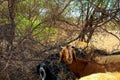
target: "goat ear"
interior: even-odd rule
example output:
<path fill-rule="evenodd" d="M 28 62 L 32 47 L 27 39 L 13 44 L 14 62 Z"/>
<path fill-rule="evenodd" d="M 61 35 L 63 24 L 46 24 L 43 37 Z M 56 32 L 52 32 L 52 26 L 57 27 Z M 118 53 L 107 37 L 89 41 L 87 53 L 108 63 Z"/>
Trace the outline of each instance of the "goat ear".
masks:
<path fill-rule="evenodd" d="M 59 50 L 62 50 L 63 48 L 63 46 L 59 46 Z"/>
<path fill-rule="evenodd" d="M 61 49 L 63 49 L 63 46 L 60 46 Z"/>

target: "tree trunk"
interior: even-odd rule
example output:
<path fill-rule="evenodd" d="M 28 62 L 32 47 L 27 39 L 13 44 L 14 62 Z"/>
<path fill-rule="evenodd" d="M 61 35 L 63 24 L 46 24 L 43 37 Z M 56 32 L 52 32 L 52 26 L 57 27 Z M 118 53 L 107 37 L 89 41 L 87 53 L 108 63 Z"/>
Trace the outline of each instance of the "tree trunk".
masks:
<path fill-rule="evenodd" d="M 8 4 L 9 16 L 9 20 L 11 28 L 10 26 L 9 29 L 8 29 L 10 33 L 9 34 L 10 39 L 9 40 L 8 42 L 10 43 L 9 46 L 12 46 L 13 45 L 13 41 L 15 38 L 15 29 L 16 25 L 14 20 L 15 18 L 15 12 L 16 4 L 16 0 L 8 0 Z"/>

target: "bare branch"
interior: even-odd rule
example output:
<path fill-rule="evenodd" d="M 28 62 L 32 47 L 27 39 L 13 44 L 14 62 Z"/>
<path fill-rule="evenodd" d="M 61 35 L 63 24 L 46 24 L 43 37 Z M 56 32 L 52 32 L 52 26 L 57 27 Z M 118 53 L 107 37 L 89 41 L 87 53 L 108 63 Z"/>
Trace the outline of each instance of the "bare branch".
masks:
<path fill-rule="evenodd" d="M 10 60 L 12 58 L 12 56 L 14 54 L 10 53 L 10 55 L 5 66 L 4 69 L 1 71 L 4 72 L 9 65 Z M 11 52 L 11 51 L 10 51 Z"/>
<path fill-rule="evenodd" d="M 114 34 L 101 27 L 100 26 L 101 29 L 110 34 L 116 37 L 119 41 L 120 43 L 120 38 Z"/>
<path fill-rule="evenodd" d="M 69 0 L 69 1 L 66 5 L 62 10 L 62 11 L 58 13 L 58 16 L 62 14 L 69 5 L 70 4 L 72 0 Z"/>
<path fill-rule="evenodd" d="M 70 22 L 64 19 L 56 19 L 61 22 L 66 23 L 72 26 L 78 27 L 78 25 Z"/>

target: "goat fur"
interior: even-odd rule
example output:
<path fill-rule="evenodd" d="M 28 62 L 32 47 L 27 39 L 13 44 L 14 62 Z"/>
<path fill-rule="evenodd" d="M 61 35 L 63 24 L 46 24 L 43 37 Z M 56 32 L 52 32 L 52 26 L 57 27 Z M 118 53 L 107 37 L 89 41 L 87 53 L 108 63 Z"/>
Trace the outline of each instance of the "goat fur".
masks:
<path fill-rule="evenodd" d="M 81 78 L 78 80 L 120 80 L 120 73 L 116 72 L 110 73 L 112 72 L 109 72 L 105 73 L 100 73 L 92 74 Z"/>
<path fill-rule="evenodd" d="M 62 59 L 66 62 L 70 69 L 76 76 L 78 78 L 88 75 L 92 74 L 93 73 L 104 72 L 109 71 L 113 72 L 114 71 L 120 71 L 120 63 L 116 63 L 106 64 L 100 64 L 93 61 L 85 60 L 86 59 L 77 58 L 76 55 L 75 51 L 70 45 L 66 45 L 68 46 L 63 47 L 61 51 L 60 52 L 60 57 L 59 61 L 63 60 Z M 74 59 L 69 59 L 69 57 L 68 57 L 71 53 L 72 54 L 72 58 Z M 115 65 L 117 66 L 114 66 Z"/>
<path fill-rule="evenodd" d="M 41 66 L 45 71 L 46 76 L 45 79 L 41 78 L 43 79 L 41 80 L 60 80 L 60 78 L 50 71 L 49 67 L 44 63 L 43 62 L 41 63 L 37 66 L 37 74 L 40 75 L 41 74 L 40 71 Z"/>

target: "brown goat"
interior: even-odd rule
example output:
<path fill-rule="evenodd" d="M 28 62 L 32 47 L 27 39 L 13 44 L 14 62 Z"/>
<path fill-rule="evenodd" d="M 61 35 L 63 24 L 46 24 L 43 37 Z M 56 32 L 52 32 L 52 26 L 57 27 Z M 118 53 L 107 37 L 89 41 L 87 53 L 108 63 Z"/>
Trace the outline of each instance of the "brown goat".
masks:
<path fill-rule="evenodd" d="M 111 71 L 117 71 L 119 68 L 120 70 L 120 68 L 119 64 L 117 68 L 113 68 L 113 65 L 112 67 L 113 64 L 100 64 L 93 61 L 90 61 L 78 58 L 77 59 L 75 51 L 70 45 L 66 45 L 68 46 L 63 47 L 61 51 L 60 52 L 60 57 L 59 61 L 61 61 L 63 59 L 68 65 L 70 69 L 76 76 L 78 78 L 88 75 L 94 73 L 102 72 Z"/>

